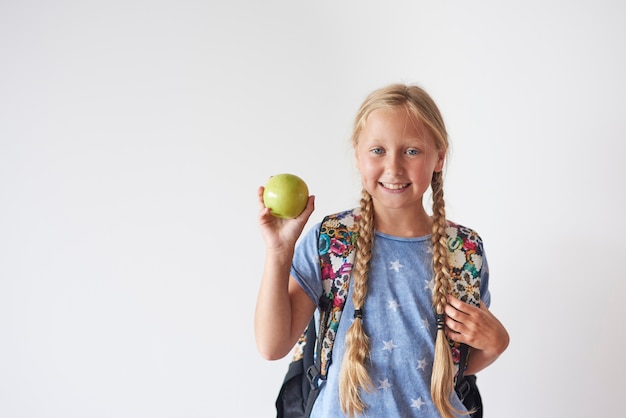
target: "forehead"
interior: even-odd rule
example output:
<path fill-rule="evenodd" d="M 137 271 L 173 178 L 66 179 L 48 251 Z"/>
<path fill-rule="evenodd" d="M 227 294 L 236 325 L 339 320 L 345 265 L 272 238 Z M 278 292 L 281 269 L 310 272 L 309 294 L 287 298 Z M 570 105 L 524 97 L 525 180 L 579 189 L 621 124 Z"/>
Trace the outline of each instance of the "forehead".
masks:
<path fill-rule="evenodd" d="M 393 107 L 391 108 L 381 108 L 373 110 L 363 121 L 360 134 L 358 139 L 400 139 L 398 138 L 417 140 L 423 141 L 429 139 L 434 140 L 422 121 L 412 114 L 404 107 Z"/>

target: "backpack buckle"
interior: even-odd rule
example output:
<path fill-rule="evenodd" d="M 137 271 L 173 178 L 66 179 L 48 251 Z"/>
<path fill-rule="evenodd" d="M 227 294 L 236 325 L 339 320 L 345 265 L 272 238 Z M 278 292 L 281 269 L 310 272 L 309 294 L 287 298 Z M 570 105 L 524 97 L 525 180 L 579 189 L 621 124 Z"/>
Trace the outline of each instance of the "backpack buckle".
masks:
<path fill-rule="evenodd" d="M 471 388 L 469 383 L 467 379 L 463 378 L 459 383 L 455 389 L 457 395 L 461 401 L 463 401 L 469 393 Z"/>
<path fill-rule="evenodd" d="M 318 368 L 315 364 L 313 364 L 307 369 L 306 374 L 307 378 L 309 381 L 312 390 L 313 390 L 317 389 L 319 385 L 318 383 L 320 376 L 320 372 Z"/>

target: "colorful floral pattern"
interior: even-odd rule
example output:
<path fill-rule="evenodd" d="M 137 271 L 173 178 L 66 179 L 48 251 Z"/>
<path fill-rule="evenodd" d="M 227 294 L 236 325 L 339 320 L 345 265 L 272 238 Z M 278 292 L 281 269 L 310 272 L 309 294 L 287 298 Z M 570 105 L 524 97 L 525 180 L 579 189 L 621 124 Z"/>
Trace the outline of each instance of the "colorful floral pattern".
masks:
<path fill-rule="evenodd" d="M 322 273 L 322 281 L 323 295 L 332 300 L 332 305 L 328 330 L 324 338 L 320 355 L 321 365 L 320 376 L 325 377 L 330 363 L 331 353 L 342 312 L 348 292 L 348 288 L 355 255 L 359 215 L 357 210 L 350 210 L 333 215 L 327 216 L 322 223 L 320 231 L 320 246 L 319 250 L 320 258 L 320 266 Z"/>
<path fill-rule="evenodd" d="M 462 301 L 478 306 L 480 301 L 480 275 L 482 267 L 483 254 L 482 251 L 482 241 L 479 235 L 475 231 L 448 221 L 448 225 L 446 231 L 448 238 L 447 242 L 450 255 L 451 278 L 453 282 L 453 290 Z"/>
<path fill-rule="evenodd" d="M 453 293 L 461 300 L 472 305 L 479 306 L 480 302 L 480 281 L 483 257 L 482 248 L 482 241 L 479 235 L 475 231 L 448 221 L 446 232 L 448 236 L 447 242 L 449 251 L 450 273 L 453 284 Z M 467 348 L 462 346 L 462 344 L 448 340 L 451 347 L 455 368 L 455 382 L 458 377 L 461 364 L 461 358 L 464 358 L 463 371 L 467 366 L 468 356 L 461 352 L 466 352 Z"/>

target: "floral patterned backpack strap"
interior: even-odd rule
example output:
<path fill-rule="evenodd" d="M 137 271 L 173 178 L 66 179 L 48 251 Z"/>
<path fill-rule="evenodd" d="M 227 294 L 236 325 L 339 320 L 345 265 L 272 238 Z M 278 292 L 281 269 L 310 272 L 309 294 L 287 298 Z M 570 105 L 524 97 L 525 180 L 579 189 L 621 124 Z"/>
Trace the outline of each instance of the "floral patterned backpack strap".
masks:
<path fill-rule="evenodd" d="M 480 306 L 480 293 L 481 275 L 483 260 L 483 249 L 482 240 L 476 232 L 463 226 L 448 221 L 446 230 L 448 237 L 447 241 L 450 261 L 450 272 L 453 283 L 453 293 L 462 301 L 476 306 Z M 456 370 L 455 375 L 457 382 L 461 380 L 468 361 L 468 345 L 456 343 L 449 340 L 451 347 Z"/>
<path fill-rule="evenodd" d="M 322 300 L 320 304 L 320 327 L 322 331 L 318 340 L 319 368 L 320 378 L 325 379 L 331 360 L 331 356 L 336 333 L 346 299 L 355 256 L 359 214 L 357 208 L 325 217 L 320 228 L 319 245 L 319 256 L 322 279 Z"/>

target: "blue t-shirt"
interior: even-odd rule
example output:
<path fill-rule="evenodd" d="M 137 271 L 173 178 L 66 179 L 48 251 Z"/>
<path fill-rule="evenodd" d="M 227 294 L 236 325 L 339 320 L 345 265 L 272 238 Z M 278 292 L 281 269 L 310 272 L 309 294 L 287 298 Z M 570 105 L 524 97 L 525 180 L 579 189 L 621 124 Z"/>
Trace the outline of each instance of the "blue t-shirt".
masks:
<path fill-rule="evenodd" d="M 432 248 L 430 236 L 411 238 L 396 237 L 376 232 L 368 283 L 368 293 L 364 307 L 363 327 L 370 340 L 370 364 L 368 368 L 375 388 L 371 393 L 363 391 L 363 399 L 368 407 L 362 417 L 427 417 L 440 418 L 439 414 L 430 397 L 430 386 L 436 330 L 436 323 L 432 303 L 433 274 L 432 267 Z M 338 383 L 339 371 L 345 348 L 345 335 L 352 321 L 354 310 L 350 288 L 336 337 L 327 378 L 314 405 L 311 418 L 322 418 L 344 417 L 340 407 Z M 319 266 L 318 243 L 320 224 L 317 224 L 303 236 L 296 249 L 291 273 L 316 305 L 322 293 L 322 280 Z M 482 259 L 481 298 L 488 307 L 490 300 L 488 285 L 488 266 Z M 467 410 L 455 396 L 452 405 L 461 411 Z"/>

